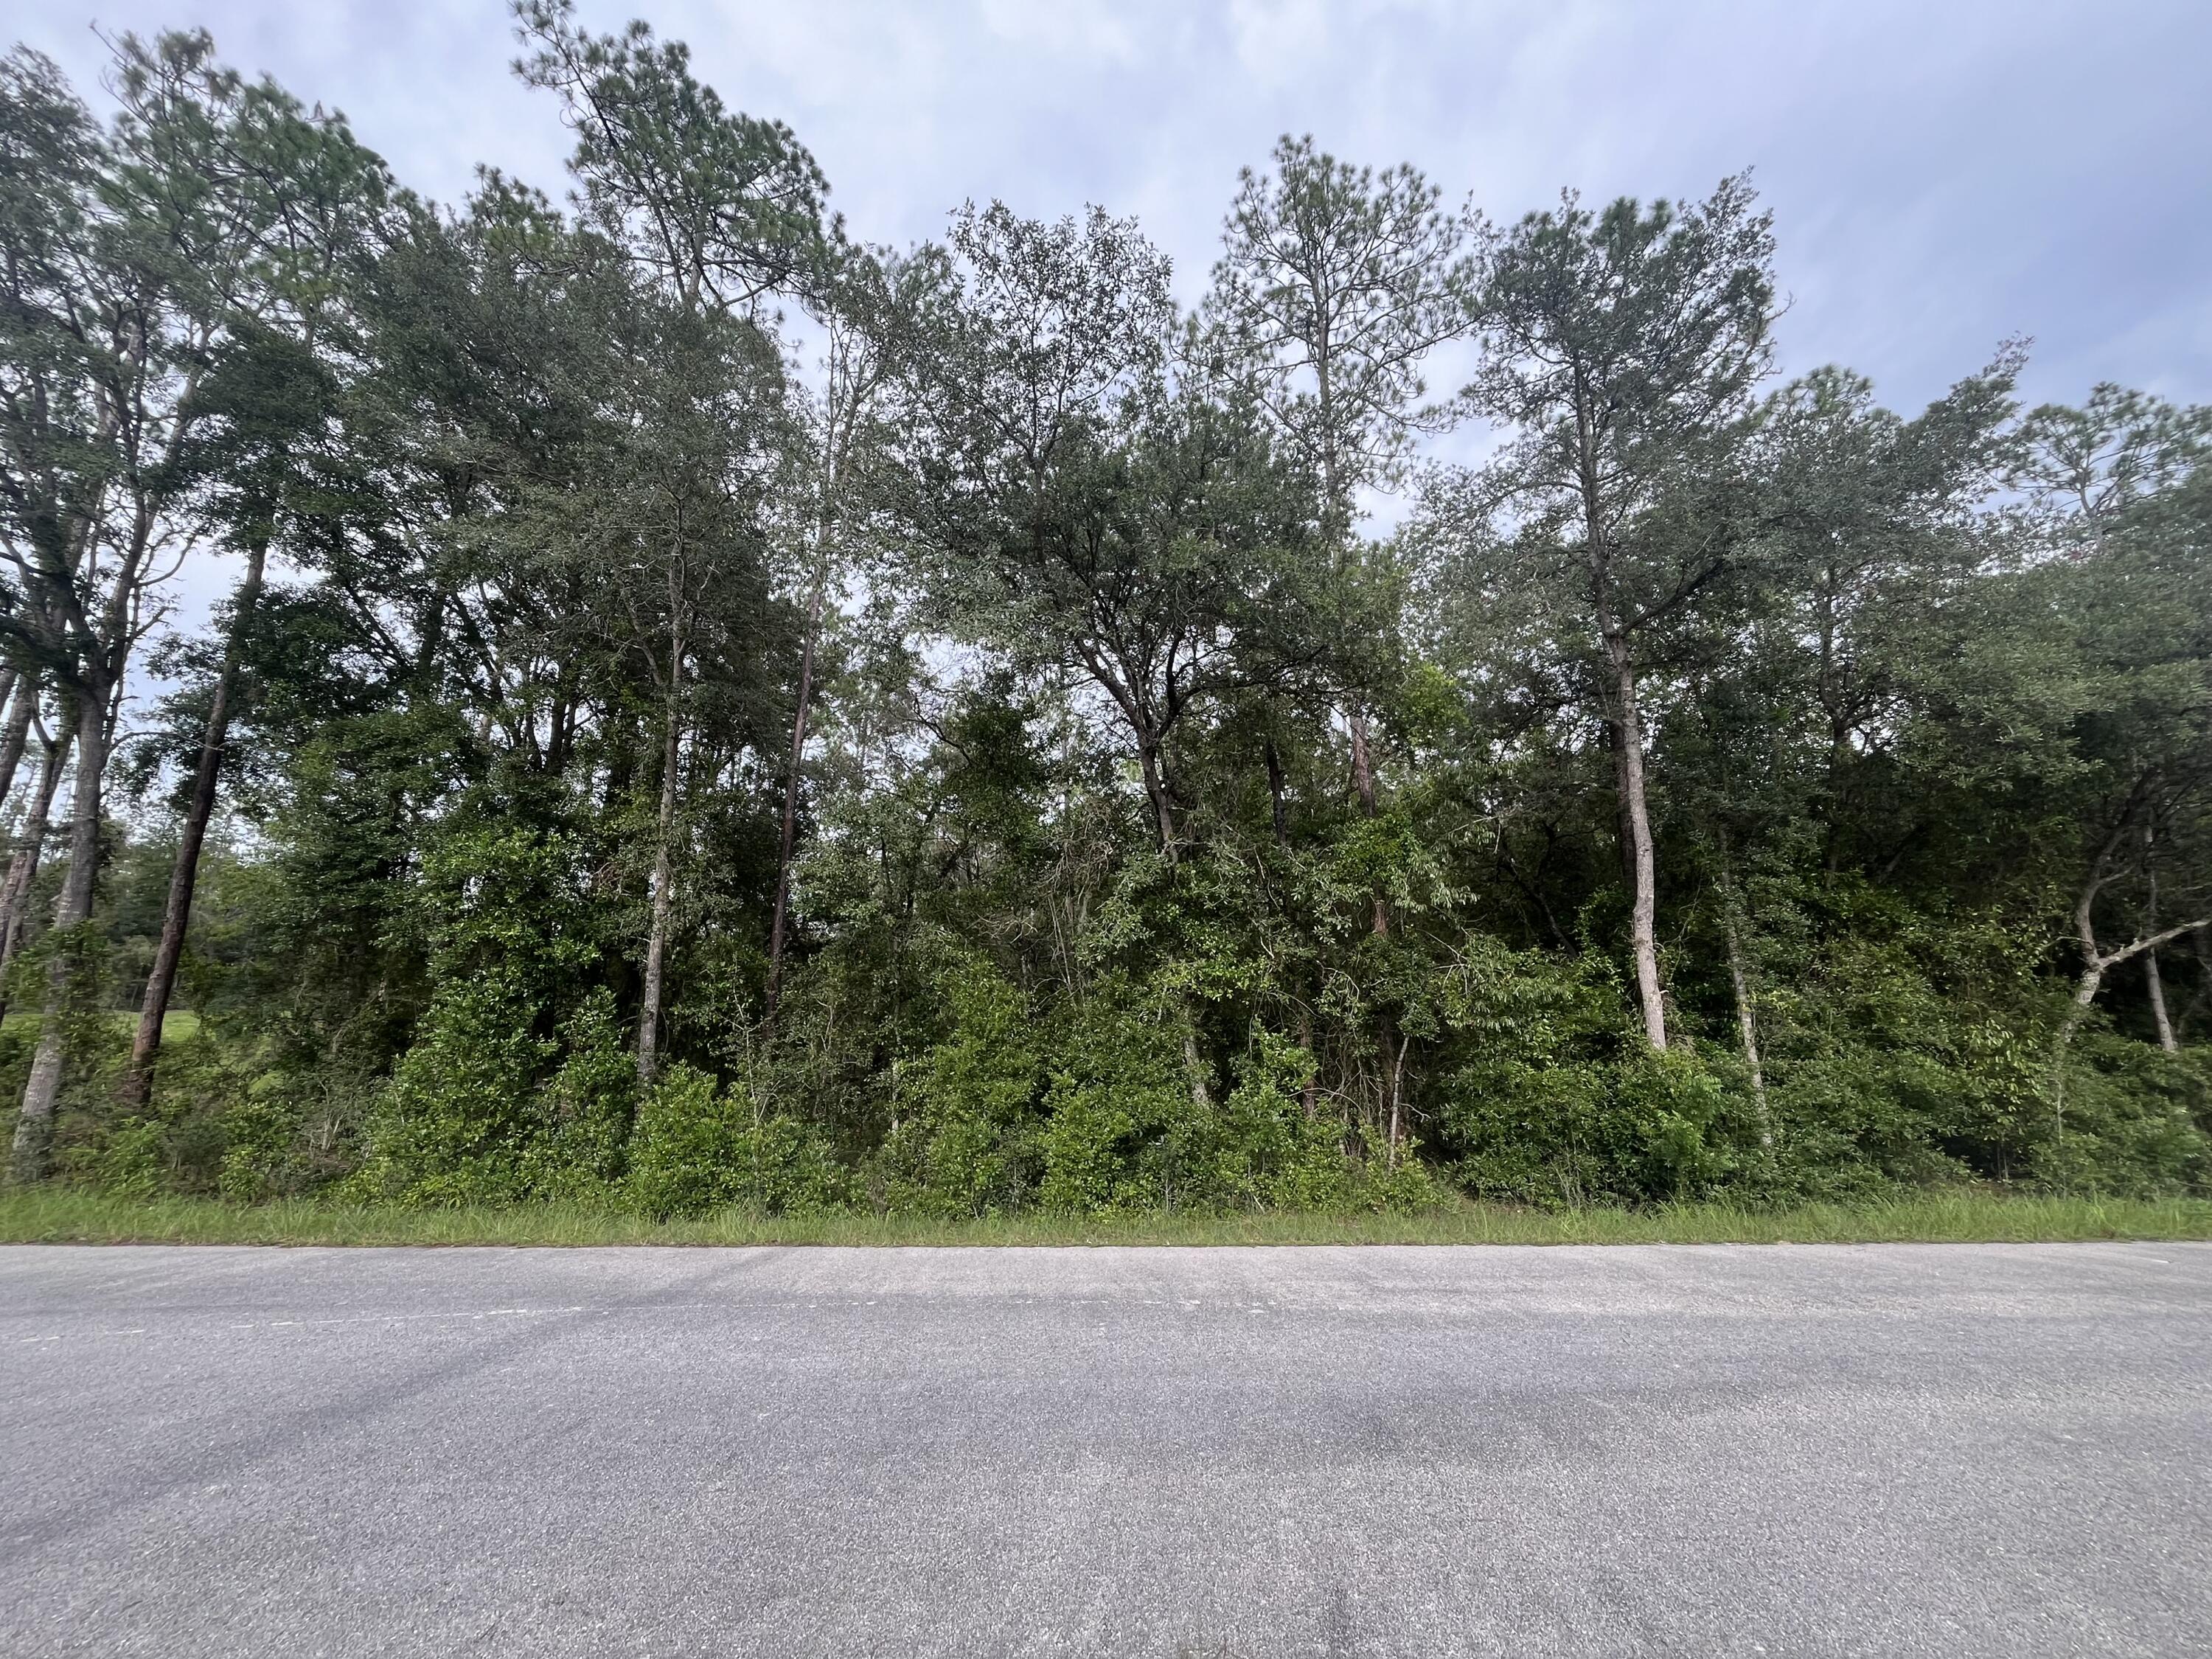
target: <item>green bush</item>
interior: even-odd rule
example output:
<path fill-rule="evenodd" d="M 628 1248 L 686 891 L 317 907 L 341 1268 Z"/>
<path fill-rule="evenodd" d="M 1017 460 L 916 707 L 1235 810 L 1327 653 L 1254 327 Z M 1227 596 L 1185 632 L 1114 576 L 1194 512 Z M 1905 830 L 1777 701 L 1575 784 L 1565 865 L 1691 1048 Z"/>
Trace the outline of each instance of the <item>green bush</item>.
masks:
<path fill-rule="evenodd" d="M 2183 1190 L 2203 1191 L 2212 1182 L 2212 1057 L 2201 1048 L 2174 1054 L 2094 1028 L 2081 1035 L 2068 1059 L 2063 1133 L 2055 1112 L 2044 1103 L 2052 1139 L 2044 1148 L 2034 1169 L 2038 1184 L 2062 1191 L 2138 1195 Z"/>
<path fill-rule="evenodd" d="M 552 1130 L 540 1094 L 560 1050 L 545 1031 L 579 969 L 591 963 L 576 850 L 562 837 L 532 829 L 495 823 L 457 825 L 435 842 L 425 861 L 422 896 L 434 989 L 428 1006 L 368 1127 L 368 1156 L 349 1185 L 356 1195 L 412 1204 L 512 1201 L 529 1194 L 543 1164 L 537 1143 Z"/>
<path fill-rule="evenodd" d="M 940 976 L 940 988 L 951 1013 L 951 1031 L 913 1068 L 911 1089 L 902 1086 L 896 1102 L 900 1117 L 882 1162 L 902 1206 L 948 1217 L 1009 1213 L 1026 1205 L 1035 1190 L 1043 1158 L 1039 1101 L 1045 1085 L 1045 1061 L 1036 1043 L 1035 1016 L 1027 999 L 983 961 L 970 959 Z"/>
<path fill-rule="evenodd" d="M 532 1034 L 537 1006 L 512 973 L 490 969 L 481 976 L 443 984 L 368 1124 L 369 1157 L 349 1184 L 356 1195 L 408 1204 L 501 1203 L 520 1200 L 530 1190 L 526 1160 L 544 1127 L 536 1082 L 555 1054 L 555 1045 Z"/>
<path fill-rule="evenodd" d="M 1351 1200 L 1353 1172 L 1344 1152 L 1342 1127 L 1333 1114 L 1309 1114 L 1302 1095 L 1315 1063 L 1304 1048 L 1261 1030 L 1255 1033 L 1255 1046 L 1238 1060 L 1237 1083 L 1223 1103 L 1215 1139 L 1212 1186 L 1222 1203 L 1255 1209 L 1336 1209 Z"/>
<path fill-rule="evenodd" d="M 820 1132 L 791 1117 L 762 1112 L 749 1096 L 721 1090 L 705 1073 L 678 1064 L 639 1101 L 623 1194 L 630 1207 L 655 1218 L 696 1215 L 733 1204 L 766 1214 L 808 1214 L 835 1209 L 850 1200 L 850 1182 Z"/>
<path fill-rule="evenodd" d="M 616 1017 L 612 994 L 603 988 L 594 992 L 562 1027 L 558 1039 L 562 1059 L 537 1103 L 541 1127 L 524 1155 L 524 1177 L 530 1190 L 538 1196 L 585 1203 L 611 1199 L 624 1177 L 639 1091 L 636 1061 Z"/>
<path fill-rule="evenodd" d="M 1071 1021 L 1048 1093 L 1039 1202 L 1048 1212 L 1073 1215 L 1206 1207 L 1218 1198 L 1218 1115 L 1198 1106 L 1179 1040 L 1163 1023 L 1100 997 L 1083 1007 Z"/>
<path fill-rule="evenodd" d="M 1676 1051 L 1655 1055 L 1625 1044 L 1618 1059 L 1542 1064 L 1516 1059 L 1464 1066 L 1445 1080 L 1443 1118 L 1448 1140 L 1460 1151 L 1454 1173 L 1462 1186 L 1475 1197 L 1547 1206 L 1669 1201 L 1698 1196 L 1729 1169 L 1733 1158 L 1711 1134 L 1725 1108 L 1721 1083 L 1695 1056 Z"/>

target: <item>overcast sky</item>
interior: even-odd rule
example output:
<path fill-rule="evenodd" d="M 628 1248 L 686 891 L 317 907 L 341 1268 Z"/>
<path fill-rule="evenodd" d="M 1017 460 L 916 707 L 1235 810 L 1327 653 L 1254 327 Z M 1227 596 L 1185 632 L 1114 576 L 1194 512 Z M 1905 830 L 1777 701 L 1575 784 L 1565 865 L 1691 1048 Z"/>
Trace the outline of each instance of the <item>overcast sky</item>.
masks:
<path fill-rule="evenodd" d="M 1981 363 L 2004 336 L 2033 336 L 2031 395 L 2072 399 L 2106 378 L 2191 400 L 2212 400 L 2212 3 L 2196 0 L 963 0 L 900 5 L 860 0 L 652 0 L 645 13 L 660 33 L 690 43 L 696 70 L 734 106 L 787 119 L 818 157 L 854 234 L 900 245 L 937 232 L 962 198 L 1001 197 L 1026 215 L 1053 216 L 1094 201 L 1136 216 L 1174 258 L 1186 298 L 1201 288 L 1238 166 L 1261 162 L 1279 133 L 1308 131 L 1337 155 L 1376 165 L 1408 160 L 1498 218 L 1543 205 L 1570 183 L 1593 197 L 1705 194 L 1725 173 L 1749 166 L 1779 225 L 1787 368 L 1840 360 L 1874 376 L 1886 400 L 1910 408 Z M 483 161 L 561 192 L 566 138 L 549 98 L 514 83 L 507 15 L 495 0 L 46 0 L 13 27 L 92 88 L 106 57 L 92 30 L 206 25 L 228 60 L 344 112 L 406 184 L 455 200 Z M 582 0 L 592 26 L 617 27 L 641 0 Z"/>

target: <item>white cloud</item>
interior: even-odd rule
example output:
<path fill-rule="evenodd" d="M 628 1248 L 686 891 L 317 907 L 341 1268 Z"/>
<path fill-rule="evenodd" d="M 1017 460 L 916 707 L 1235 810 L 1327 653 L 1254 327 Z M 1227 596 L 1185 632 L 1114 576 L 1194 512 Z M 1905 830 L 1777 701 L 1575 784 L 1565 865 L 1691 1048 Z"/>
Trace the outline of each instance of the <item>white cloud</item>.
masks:
<path fill-rule="evenodd" d="M 1131 27 L 1132 14 L 1139 9 L 1111 0 L 981 0 L 975 13 L 993 37 L 1018 49 L 1034 49 L 1079 67 L 1103 64 L 1126 67 L 1141 63 L 1140 30 Z"/>
<path fill-rule="evenodd" d="M 1239 64 L 1249 73 L 1270 84 L 1280 84 L 1320 56 L 1330 43 L 1332 11 L 1323 0 L 1230 0 L 1229 18 Z"/>
<path fill-rule="evenodd" d="M 1594 196 L 1702 193 L 1724 173 L 1751 164 L 1779 222 L 1784 283 L 1798 301 L 1784 330 L 1788 362 L 1851 361 L 1901 403 L 1929 397 L 2010 331 L 2037 335 L 2036 394 L 2073 396 L 2102 376 L 2212 398 L 2212 116 L 2199 82 L 2212 51 L 2212 9 L 2154 0 L 2108 0 L 2091 15 L 2071 0 L 581 0 L 594 27 L 617 27 L 634 7 L 693 46 L 697 69 L 735 105 L 788 119 L 821 159 L 855 234 L 897 243 L 935 233 L 960 199 L 998 196 L 1040 216 L 1097 201 L 1141 216 L 1193 296 L 1204 281 L 1237 167 L 1261 161 L 1279 132 L 1308 131 L 1340 155 L 1378 165 L 1409 159 L 1500 217 L 1546 204 L 1569 181 Z M 410 184 L 450 199 L 485 160 L 558 191 L 565 137 L 550 105 L 507 75 L 514 49 L 501 7 L 427 0 L 202 0 L 197 16 L 172 0 L 50 0 L 20 26 L 89 83 L 102 54 L 85 27 L 205 21 L 234 63 L 271 70 L 301 95 L 343 106 Z"/>

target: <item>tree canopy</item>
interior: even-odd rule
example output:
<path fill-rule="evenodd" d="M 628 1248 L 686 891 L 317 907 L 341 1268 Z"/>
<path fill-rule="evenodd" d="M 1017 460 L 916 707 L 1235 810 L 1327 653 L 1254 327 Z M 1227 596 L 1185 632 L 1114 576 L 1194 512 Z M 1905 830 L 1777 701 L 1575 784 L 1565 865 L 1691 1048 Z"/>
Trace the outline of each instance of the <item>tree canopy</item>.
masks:
<path fill-rule="evenodd" d="M 593 36 L 565 0 L 518 0 L 516 73 L 574 134 L 566 203 L 495 172 L 451 207 L 410 193 L 333 114 L 223 67 L 204 32 L 123 38 L 100 108 L 25 47 L 0 62 L 0 977 L 15 1181 L 411 1204 L 567 1199 L 672 1215 L 725 1204 L 942 1214 L 1735 1198 L 1771 1203 L 1955 1180 L 2147 1193 L 2212 1188 L 2212 412 L 2103 385 L 2071 406 L 2021 407 L 2022 343 L 1965 342 L 1956 386 L 1923 410 L 1893 411 L 1846 366 L 1778 380 L 1778 230 L 1743 174 L 1695 201 L 1583 201 L 1492 220 L 1408 165 L 1361 166 L 1294 137 L 1232 184 L 1218 259 L 1191 299 L 1138 224 L 1101 206 L 1044 220 L 973 202 L 919 247 L 856 241 L 795 133 L 728 106 L 646 24 Z M 180 623 L 179 573 L 230 593 L 204 626 Z"/>

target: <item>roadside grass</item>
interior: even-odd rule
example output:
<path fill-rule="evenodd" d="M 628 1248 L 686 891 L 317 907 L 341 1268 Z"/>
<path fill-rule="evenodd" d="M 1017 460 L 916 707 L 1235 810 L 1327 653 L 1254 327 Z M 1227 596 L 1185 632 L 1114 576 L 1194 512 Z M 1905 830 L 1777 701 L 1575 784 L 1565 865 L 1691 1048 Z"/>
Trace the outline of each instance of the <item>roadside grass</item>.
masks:
<path fill-rule="evenodd" d="M 163 1042 L 171 1044 L 197 1037 L 201 1027 L 201 1015 L 191 1010 L 171 1010 L 165 1014 L 163 1023 Z M 35 1033 L 41 1026 L 45 1016 L 40 1008 L 18 1006 L 0 1016 L 0 1030 L 27 1030 Z M 109 1010 L 100 1016 L 101 1021 L 126 1043 L 135 1034 L 139 1018 L 137 1012 Z"/>
<path fill-rule="evenodd" d="M 1713 1243 L 2025 1242 L 2212 1239 L 2212 1200 L 2008 1195 L 1973 1189 L 1942 1190 L 1856 1205 L 1819 1204 L 1771 1211 L 1704 1203 L 1634 1211 L 1598 1208 L 1553 1212 L 1474 1203 L 1407 1213 L 1141 1214 L 1099 1219 L 1035 1216 L 956 1221 L 896 1215 L 766 1216 L 732 1209 L 696 1219 L 659 1222 L 620 1212 L 562 1206 L 416 1210 L 352 1207 L 303 1200 L 246 1206 L 192 1199 L 127 1199 L 60 1186 L 0 1193 L 0 1243 L 200 1243 L 295 1245 L 878 1245 L 915 1246 L 1710 1243 Z"/>

